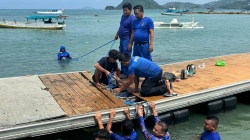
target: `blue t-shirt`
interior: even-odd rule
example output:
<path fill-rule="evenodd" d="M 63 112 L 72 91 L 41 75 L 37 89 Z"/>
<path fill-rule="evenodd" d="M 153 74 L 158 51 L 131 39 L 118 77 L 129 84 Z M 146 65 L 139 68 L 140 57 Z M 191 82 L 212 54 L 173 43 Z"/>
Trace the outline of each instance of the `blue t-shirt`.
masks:
<path fill-rule="evenodd" d="M 158 65 L 153 62 L 146 59 L 142 57 L 136 56 L 135 56 L 131 58 L 128 68 L 128 73 L 129 75 L 134 74 L 139 77 L 152 78 L 153 78 L 159 75 L 162 70 L 161 69 Z"/>
<path fill-rule="evenodd" d="M 200 140 L 221 140 L 220 136 L 218 132 L 210 132 L 204 131 L 201 136 Z"/>
<path fill-rule="evenodd" d="M 151 18 L 145 17 L 143 19 L 139 20 L 140 19 L 135 19 L 133 23 L 134 37 L 134 42 L 138 43 L 142 43 L 149 42 L 149 31 L 150 29 L 154 29 L 154 27 L 153 20 Z"/>
<path fill-rule="evenodd" d="M 131 133 L 129 138 L 127 138 L 124 136 L 119 135 L 115 133 L 111 133 L 110 136 L 110 140 L 138 140 L 138 137 L 137 133 L 133 130 Z"/>
<path fill-rule="evenodd" d="M 127 16 L 123 15 L 122 15 L 120 23 L 120 28 L 119 26 L 118 34 L 120 39 L 130 39 L 130 38 L 132 31 L 132 25 L 134 20 L 136 19 L 134 15 Z"/>

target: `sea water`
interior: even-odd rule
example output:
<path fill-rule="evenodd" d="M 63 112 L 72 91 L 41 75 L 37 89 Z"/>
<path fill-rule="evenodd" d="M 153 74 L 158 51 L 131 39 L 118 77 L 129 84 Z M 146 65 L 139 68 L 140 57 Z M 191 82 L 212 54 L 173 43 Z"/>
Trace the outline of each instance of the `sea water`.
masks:
<path fill-rule="evenodd" d="M 113 46 L 113 40 L 119 27 L 119 22 L 122 14 L 122 10 L 85 10 L 81 9 L 75 10 L 64 9 L 64 14 L 69 16 L 66 22 L 67 26 L 62 30 L 42 30 L 20 29 L 0 29 L 0 57 L 1 61 L 0 66 L 0 78 L 51 73 L 59 73 L 77 71 L 94 70 L 94 65 L 101 57 L 106 56 L 110 48 L 115 49 L 119 49 L 119 40 L 115 41 Z M 161 10 L 149 10 L 145 9 L 145 15 L 151 18 L 155 21 L 170 22 L 174 17 L 183 22 L 189 21 L 193 18 L 200 23 L 197 25 L 206 26 L 202 29 L 154 29 L 155 35 L 154 50 L 152 54 L 153 61 L 160 65 L 210 57 L 239 53 L 250 52 L 249 41 L 250 32 L 249 19 L 249 15 L 235 15 L 231 14 L 225 15 L 199 14 L 187 14 L 179 17 L 160 15 Z M 248 139 L 250 135 L 246 133 L 250 126 L 250 115 L 246 112 L 249 112 L 249 105 L 239 104 L 236 110 L 227 113 L 219 114 L 221 121 L 219 128 L 222 139 Z M 194 134 L 202 131 L 202 124 L 206 116 L 195 114 L 190 114 L 190 121 L 180 124 L 170 126 L 170 131 L 172 136 L 171 140 L 186 139 L 191 139 Z M 31 15 L 34 10 L 30 9 L 26 10 L 6 10 L 0 9 L 0 21 L 4 18 L 7 21 L 25 22 L 25 17 Z M 54 135 L 55 139 L 82 139 L 81 135 L 84 130 L 76 130 L 72 132 L 66 132 Z M 73 60 L 64 62 L 58 62 L 57 57 L 60 46 L 65 46 L 67 50 L 73 58 Z"/>

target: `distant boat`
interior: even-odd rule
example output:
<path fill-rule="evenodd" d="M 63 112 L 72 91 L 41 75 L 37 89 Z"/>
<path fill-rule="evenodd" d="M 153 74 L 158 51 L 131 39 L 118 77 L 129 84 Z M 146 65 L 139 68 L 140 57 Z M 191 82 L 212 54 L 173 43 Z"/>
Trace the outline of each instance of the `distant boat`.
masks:
<path fill-rule="evenodd" d="M 189 10 L 178 10 L 175 8 L 168 8 L 170 9 L 166 10 L 166 12 L 161 12 L 162 15 L 183 15 L 185 13 L 189 12 Z"/>
<path fill-rule="evenodd" d="M 63 9 L 58 9 L 56 10 L 41 11 L 36 11 L 32 13 L 41 14 L 54 14 L 59 15 L 57 14 L 62 15 L 63 13 Z"/>
<path fill-rule="evenodd" d="M 15 19 L 12 23 L 12 21 L 5 21 L 5 19 L 2 20 L 4 21 L 0 21 L 0 28 L 16 28 L 33 29 L 42 29 L 55 30 L 59 30 L 66 26 L 65 21 L 64 21 L 67 17 L 67 16 L 51 14 L 53 15 L 44 15 L 36 14 L 38 15 L 34 15 L 26 17 L 26 22 L 17 22 Z M 54 20 L 56 21 L 53 21 Z"/>
<path fill-rule="evenodd" d="M 196 25 L 200 22 L 194 22 L 194 19 L 193 19 L 189 22 L 180 22 L 175 18 L 173 19 L 172 20 L 172 21 L 168 23 L 162 22 L 154 22 L 155 29 L 156 28 L 204 28 L 204 26 L 200 26 Z"/>
<path fill-rule="evenodd" d="M 160 13 L 163 15 L 182 15 L 182 12 L 178 10 L 175 9 L 177 8 L 168 8 L 170 9 L 166 10 L 167 11 L 163 13 L 163 12 Z"/>

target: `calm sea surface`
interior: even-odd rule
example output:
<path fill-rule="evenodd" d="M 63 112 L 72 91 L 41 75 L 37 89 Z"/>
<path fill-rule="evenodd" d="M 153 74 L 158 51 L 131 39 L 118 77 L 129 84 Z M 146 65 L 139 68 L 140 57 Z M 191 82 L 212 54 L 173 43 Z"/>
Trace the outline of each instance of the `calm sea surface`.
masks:
<path fill-rule="evenodd" d="M 91 53 L 84 57 L 82 56 L 112 40 L 117 32 L 122 11 L 120 10 L 109 11 L 101 10 L 65 10 L 64 14 L 70 17 L 66 20 L 67 26 L 62 30 L 55 31 L 43 30 L 17 29 L 0 29 L 0 35 L 1 39 L 0 44 L 1 59 L 0 68 L 0 78 L 7 77 L 11 77 L 50 73 L 57 73 L 90 70 L 93 72 L 93 64 L 108 53 L 110 46 L 118 50 L 119 40 L 112 46 L 112 42 Z M 217 56 L 238 53 L 250 52 L 249 42 L 250 30 L 250 19 L 249 15 L 219 15 L 196 14 L 190 15 L 178 16 L 178 20 L 183 22 L 188 21 L 193 18 L 206 28 L 202 29 L 155 29 L 155 39 L 153 57 L 153 61 L 159 64 L 165 64 Z M 244 140 L 249 139 L 250 119 L 250 110 L 249 105 L 239 103 L 236 110 L 218 115 L 221 120 L 219 129 L 222 139 L 240 139 Z M 170 131 L 172 136 L 171 140 L 187 139 L 191 139 L 194 134 L 202 132 L 202 126 L 205 116 L 190 112 L 190 121 L 175 125 L 170 126 Z M 0 9 L 0 19 L 21 21 L 25 21 L 25 17 L 31 15 L 33 10 L 4 10 Z M 53 135 L 53 139 L 84 139 L 85 130 L 75 130 L 77 131 L 66 132 L 55 135 Z M 61 45 L 64 45 L 73 58 L 77 58 L 82 57 L 77 61 L 73 60 L 65 63 L 59 63 L 57 60 L 57 54 Z M 155 21 L 162 21 L 169 22 L 175 17 L 171 16 L 164 16 L 160 14 L 161 10 L 145 10 L 145 15 L 152 18 Z"/>

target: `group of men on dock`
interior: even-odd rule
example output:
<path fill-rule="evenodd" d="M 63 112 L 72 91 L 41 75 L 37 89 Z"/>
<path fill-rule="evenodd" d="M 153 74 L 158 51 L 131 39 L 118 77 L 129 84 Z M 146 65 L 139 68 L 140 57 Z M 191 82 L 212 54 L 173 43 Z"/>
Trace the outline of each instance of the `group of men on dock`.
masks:
<path fill-rule="evenodd" d="M 115 87 L 112 91 L 118 93 L 128 89 L 130 85 L 134 82 L 135 84 L 135 88 L 129 92 L 139 92 L 139 78 L 141 77 L 145 78 L 141 86 L 140 95 L 143 96 L 153 96 L 158 95 L 173 96 L 178 95 L 172 91 L 170 87 L 170 83 L 168 79 L 163 82 L 159 82 L 162 78 L 162 69 L 156 64 L 152 60 L 151 52 L 153 51 L 154 45 L 154 25 L 152 19 L 148 17 L 144 16 L 144 11 L 142 6 L 138 5 L 134 6 L 134 15 L 131 13 L 132 9 L 132 5 L 129 3 L 125 3 L 123 6 L 123 15 L 122 15 L 119 29 L 115 36 L 115 40 L 116 39 L 120 38 L 120 52 L 116 50 L 109 50 L 109 56 L 101 58 L 94 66 L 96 68 L 92 79 L 98 87 L 102 84 L 108 85 L 108 78 L 111 78 L 109 73 L 113 73 L 120 85 Z M 119 67 L 118 69 L 117 59 L 121 62 L 121 71 Z M 127 81 L 120 80 L 120 78 L 127 78 Z M 133 47 L 133 54 L 131 58 L 131 53 Z"/>
<path fill-rule="evenodd" d="M 151 52 L 153 52 L 154 45 L 154 25 L 152 19 L 144 16 L 144 11 L 141 5 L 134 6 L 134 16 L 131 12 L 133 6 L 129 3 L 125 3 L 123 6 L 123 14 L 121 18 L 119 30 L 115 36 L 116 41 L 120 37 L 120 52 L 114 49 L 109 51 L 109 55 L 100 59 L 94 66 L 96 68 L 92 78 L 97 87 L 103 86 L 101 84 L 109 85 L 110 72 L 112 73 L 119 84 L 113 87 L 113 91 L 118 93 L 128 89 L 134 81 L 136 87 L 128 92 L 139 92 L 141 96 L 148 96 L 163 95 L 168 97 L 177 95 L 170 87 L 170 82 L 167 78 L 164 82 L 158 82 L 162 80 L 162 69 L 156 64 L 152 60 Z M 96 133 L 95 138 L 97 140 L 137 140 L 138 136 L 134 129 L 128 108 L 124 108 L 124 112 L 127 118 L 123 122 L 121 128 L 124 135 L 119 135 L 111 131 L 112 123 L 116 113 L 114 109 L 110 109 L 110 118 L 105 130 L 101 118 L 101 113 L 97 112 L 95 117 L 99 126 L 100 130 Z M 155 125 L 153 129 L 153 135 L 146 129 L 143 116 L 143 107 L 139 105 L 137 107 L 137 113 L 139 117 L 139 121 L 141 130 L 145 139 L 150 140 L 169 140 L 170 136 L 167 124 L 159 118 L 155 108 L 155 103 L 151 102 L 149 105 L 154 116 Z M 210 140 L 220 140 L 220 137 L 217 128 L 219 120 L 216 116 L 208 116 L 204 123 L 204 133 L 197 135 L 193 139 Z M 139 78 L 141 77 L 145 78 L 141 85 L 141 90 L 139 91 Z M 120 70 L 116 61 L 118 58 L 121 63 L 121 70 Z M 133 54 L 131 58 L 132 46 L 133 45 Z M 120 80 L 120 78 L 128 79 L 125 81 Z"/>

